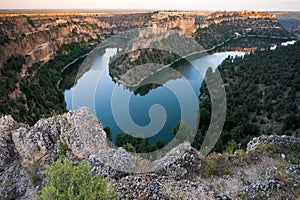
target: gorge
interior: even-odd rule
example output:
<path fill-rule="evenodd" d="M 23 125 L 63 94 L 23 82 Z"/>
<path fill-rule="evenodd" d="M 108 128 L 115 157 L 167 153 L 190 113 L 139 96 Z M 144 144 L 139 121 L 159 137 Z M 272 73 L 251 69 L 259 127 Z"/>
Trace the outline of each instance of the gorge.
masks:
<path fill-rule="evenodd" d="M 298 24 L 290 21 L 290 13 L 249 11 L 187 12 L 177 11 L 36 11 L 18 10 L 14 12 L 1 11 L 0 18 L 0 199 L 35 199 L 50 181 L 47 169 L 62 158 L 69 161 L 71 170 L 76 171 L 73 167 L 85 164 L 93 180 L 98 175 L 103 177 L 105 187 L 116 191 L 117 199 L 278 199 L 297 199 L 300 195 L 300 139 L 300 87 L 300 49 Z M 222 119 L 221 115 L 212 116 L 213 91 L 204 79 L 218 74 L 223 78 L 220 87 L 226 92 L 226 117 L 219 137 L 208 155 L 201 150 L 206 148 L 205 138 L 209 138 L 209 130 L 212 119 Z M 126 53 L 112 41 L 128 30 L 132 39 L 137 35 L 152 39 L 148 44 L 138 37 Z M 192 43 L 175 40 L 161 45 L 166 49 L 149 47 L 151 43 L 164 37 L 174 31 L 180 38 L 191 39 Z M 192 44 L 199 45 L 210 52 L 177 61 L 178 56 L 184 56 L 196 50 Z M 192 129 L 196 135 L 188 143 L 178 130 L 180 126 L 184 127 L 183 135 L 188 136 Z M 178 146 L 163 149 L 174 136 Z M 284 47 L 281 43 L 293 40 L 293 44 Z M 58 174 L 66 179 L 73 176 Z M 132 134 L 124 134 L 119 132 L 132 132 Z M 154 30 L 150 34 L 144 30 Z M 170 67 L 162 68 L 169 63 Z M 114 60 L 117 65 L 111 65 Z M 49 194 L 47 198 L 55 197 Z M 166 34 L 158 31 L 165 30 Z"/>

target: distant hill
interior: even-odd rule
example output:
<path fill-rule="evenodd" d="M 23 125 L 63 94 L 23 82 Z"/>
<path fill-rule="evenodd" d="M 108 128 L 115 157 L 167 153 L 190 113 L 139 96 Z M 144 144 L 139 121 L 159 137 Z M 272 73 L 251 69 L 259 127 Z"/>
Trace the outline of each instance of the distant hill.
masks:
<path fill-rule="evenodd" d="M 278 20 L 278 21 L 281 25 L 292 33 L 300 37 L 300 12 L 289 12 L 285 11 L 287 12 L 274 12 Z"/>

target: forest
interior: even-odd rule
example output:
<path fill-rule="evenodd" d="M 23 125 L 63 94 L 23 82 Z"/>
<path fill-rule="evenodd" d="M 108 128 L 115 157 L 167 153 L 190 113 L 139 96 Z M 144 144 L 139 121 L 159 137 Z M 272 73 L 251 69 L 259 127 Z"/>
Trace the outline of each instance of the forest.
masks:
<path fill-rule="evenodd" d="M 73 44 L 64 45 L 59 49 L 55 57 L 45 64 L 35 64 L 31 67 L 23 78 L 20 77 L 20 72 L 25 60 L 21 57 L 13 57 L 9 59 L 0 72 L 1 77 L 0 82 L 0 91 L 4 93 L 0 96 L 0 113 L 5 114 L 10 113 L 17 122 L 25 122 L 32 125 L 42 117 L 47 117 L 56 114 L 61 114 L 66 111 L 66 106 L 65 104 L 63 90 L 59 88 L 59 81 L 61 78 L 61 71 L 66 65 L 78 57 L 90 51 L 94 47 L 79 43 L 71 43 Z M 15 98 L 11 98 L 7 95 L 17 89 L 19 90 L 19 96 Z"/>
<path fill-rule="evenodd" d="M 300 56 L 300 43 L 286 47 L 280 46 L 274 51 L 270 50 L 261 51 L 259 50 L 254 53 L 247 54 L 243 57 L 228 57 L 219 67 L 223 79 L 226 92 L 227 102 L 227 112 L 225 124 L 220 138 L 214 150 L 220 152 L 225 150 L 229 143 L 234 144 L 236 148 L 246 148 L 246 144 L 254 137 L 264 134 L 269 135 L 282 135 L 282 134 L 299 136 L 300 130 L 300 61 L 299 54 Z M 211 109 L 209 93 L 204 82 L 201 88 L 200 118 L 199 129 L 192 146 L 199 148 L 202 142 L 209 125 Z M 205 76 L 209 77 L 210 73 Z"/>

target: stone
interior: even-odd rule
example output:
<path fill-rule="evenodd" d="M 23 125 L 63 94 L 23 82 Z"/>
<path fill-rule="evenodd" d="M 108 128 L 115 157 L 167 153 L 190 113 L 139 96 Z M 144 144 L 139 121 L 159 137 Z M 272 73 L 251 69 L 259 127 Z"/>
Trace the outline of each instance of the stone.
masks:
<path fill-rule="evenodd" d="M 32 127 L 21 127 L 13 131 L 12 132 L 12 139 L 15 145 L 16 150 L 21 157 L 23 162 L 31 164 L 35 162 L 45 158 L 55 152 L 54 150 L 58 140 L 60 132 L 60 124 L 54 119 L 41 119 Z"/>
<path fill-rule="evenodd" d="M 189 143 L 183 143 L 174 148 L 169 152 L 162 158 L 157 160 L 152 163 L 152 171 L 162 174 L 175 177 L 177 178 L 181 178 L 185 176 L 188 172 L 189 170 L 198 168 L 201 166 L 201 162 L 198 154 Z"/>
<path fill-rule="evenodd" d="M 66 128 L 63 131 L 61 135 L 61 139 L 64 140 L 75 156 L 80 159 L 88 158 L 89 154 L 96 153 L 100 149 L 106 149 L 107 145 L 106 140 L 106 134 L 101 124 L 97 118 L 90 113 L 88 108 L 84 107 L 76 111 L 69 111 L 66 116 L 67 124 Z"/>
<path fill-rule="evenodd" d="M 104 150 L 100 149 L 94 154 L 91 154 L 88 159 L 87 161 L 92 167 L 93 172 L 97 173 L 101 173 L 104 177 L 111 177 L 119 179 L 120 178 L 128 173 L 131 173 L 136 171 L 137 167 L 137 161 L 136 157 L 126 151 L 125 149 L 121 148 L 116 149 L 110 148 L 112 149 L 108 149 Z"/>

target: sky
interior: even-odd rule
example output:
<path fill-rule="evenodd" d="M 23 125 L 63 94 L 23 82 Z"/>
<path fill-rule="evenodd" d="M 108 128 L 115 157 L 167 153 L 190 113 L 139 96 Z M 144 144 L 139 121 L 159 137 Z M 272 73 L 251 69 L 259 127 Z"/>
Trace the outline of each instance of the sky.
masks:
<path fill-rule="evenodd" d="M 300 0 L 0 0 L 0 9 L 132 9 L 159 10 L 168 10 L 172 9 L 181 10 L 252 10 L 275 11 L 283 10 L 294 11 L 300 11 Z"/>

